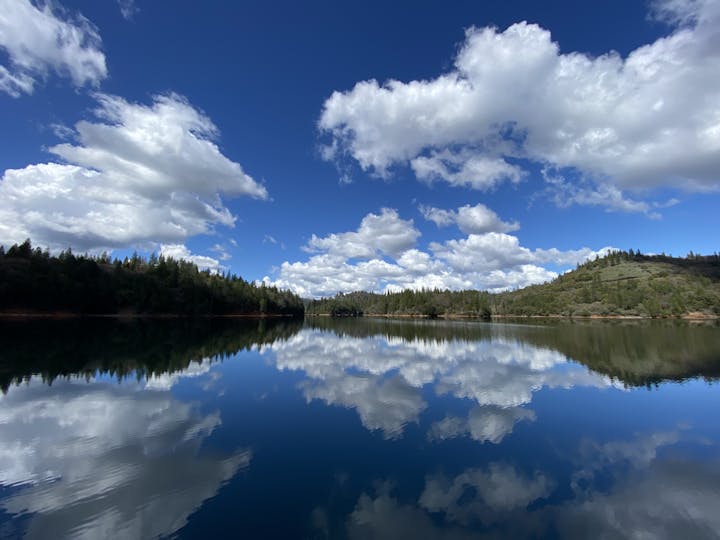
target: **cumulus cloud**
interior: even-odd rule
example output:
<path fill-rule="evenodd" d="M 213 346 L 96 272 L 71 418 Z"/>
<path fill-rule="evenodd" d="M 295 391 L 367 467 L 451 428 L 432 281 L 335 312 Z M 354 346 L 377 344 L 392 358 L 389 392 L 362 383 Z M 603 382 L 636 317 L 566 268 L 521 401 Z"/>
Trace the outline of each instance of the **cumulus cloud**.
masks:
<path fill-rule="evenodd" d="M 39 78 L 44 80 L 51 71 L 71 79 L 75 86 L 96 85 L 107 76 L 106 58 L 101 50 L 101 38 L 95 26 L 85 18 L 79 15 L 73 17 L 52 2 L 35 5 L 29 0 L 0 0 L 0 48 L 7 56 L 7 65 L 0 65 L 0 89 L 14 97 L 32 93 Z"/>
<path fill-rule="evenodd" d="M 454 186 L 462 186 L 480 190 L 487 190 L 505 181 L 517 184 L 526 174 L 520 167 L 510 164 L 502 158 L 492 158 L 479 155 L 467 150 L 459 153 L 455 153 L 445 150 L 441 152 L 434 151 L 430 156 L 418 156 L 410 161 L 410 165 L 417 178 L 428 183 L 443 180 Z"/>
<path fill-rule="evenodd" d="M 518 182 L 523 174 L 519 164 L 526 160 L 563 171 L 576 171 L 581 178 L 598 186 L 599 194 L 618 190 L 607 204 L 618 207 L 623 190 L 669 187 L 692 191 L 720 189 L 720 79 L 715 75 L 720 69 L 720 9 L 715 1 L 668 0 L 657 3 L 654 12 L 676 26 L 668 35 L 638 48 L 623 57 L 612 51 L 596 57 L 576 52 L 562 53 L 548 30 L 524 21 L 502 30 L 495 28 L 469 28 L 455 60 L 453 69 L 433 79 L 379 83 L 375 80 L 359 81 L 350 91 L 336 91 L 325 101 L 319 121 L 320 132 L 330 140 L 323 156 L 333 160 L 349 154 L 363 170 L 386 177 L 396 165 L 410 165 L 420 180 L 439 180 L 484 190 L 504 181 Z M 647 208 L 638 202 L 625 205 L 624 210 L 646 212 Z M 576 193 L 574 201 L 581 204 L 598 204 L 600 198 L 585 199 Z"/>
<path fill-rule="evenodd" d="M 517 228 L 519 224 L 503 222 L 492 210 L 480 204 L 473 207 L 466 206 L 454 211 L 423 207 L 425 217 L 442 225 L 454 223 L 470 235 L 464 238 L 429 244 L 429 251 L 418 250 L 415 243 L 420 234 L 411 220 L 403 220 L 394 209 L 385 209 L 379 214 L 367 214 L 357 231 L 333 234 L 323 237 L 313 236 L 304 249 L 314 254 L 306 261 L 283 262 L 275 279 L 265 276 L 264 283 L 291 289 L 302 296 L 317 297 L 358 290 L 375 291 L 395 291 L 405 289 L 483 289 L 498 291 L 549 281 L 558 275 L 541 265 L 551 265 L 569 267 L 593 257 L 607 252 L 610 248 L 561 251 L 556 248 L 531 250 L 520 245 L 518 238 L 501 232 L 481 232 Z"/>
<path fill-rule="evenodd" d="M 74 128 L 75 143 L 66 142 L 49 148 L 50 152 L 63 159 L 63 163 L 32 164 L 22 169 L 7 169 L 0 182 L 0 243 L 7 245 L 31 237 L 36 244 L 53 248 L 73 247 L 87 251 L 160 243 L 180 243 L 190 236 L 212 232 L 215 225 L 234 226 L 235 218 L 221 200 L 221 194 L 232 197 L 246 195 L 262 199 L 268 197 L 265 188 L 244 172 L 240 165 L 223 155 L 215 142 L 219 132 L 210 119 L 181 96 L 173 94 L 155 96 L 151 105 L 132 103 L 116 96 L 96 94 L 98 105 L 94 121 L 79 121 Z"/>
<path fill-rule="evenodd" d="M 452 224 L 456 224 L 461 231 L 467 234 L 481 234 L 491 232 L 510 232 L 518 230 L 521 226 L 516 222 L 504 222 L 498 217 L 496 213 L 483 204 L 480 203 L 474 206 L 466 205 L 459 207 L 457 211 L 451 210 L 446 210 L 433 207 L 421 206 L 420 210 L 424 217 L 442 227 Z"/>
<path fill-rule="evenodd" d="M 311 252 L 323 252 L 333 256 L 340 256 L 344 258 L 364 258 L 369 259 L 379 255 L 397 256 L 414 246 L 420 233 L 413 225 L 413 220 L 402 220 L 395 209 L 383 208 L 379 215 L 371 213 L 363 218 L 357 231 L 330 235 L 322 238 L 313 235 L 304 250 Z"/>
<path fill-rule="evenodd" d="M 226 268 L 220 264 L 219 260 L 208 256 L 198 255 L 193 254 L 184 244 L 164 244 L 160 246 L 160 255 L 177 260 L 185 260 L 193 263 L 201 270 L 209 270 L 215 274 Z"/>

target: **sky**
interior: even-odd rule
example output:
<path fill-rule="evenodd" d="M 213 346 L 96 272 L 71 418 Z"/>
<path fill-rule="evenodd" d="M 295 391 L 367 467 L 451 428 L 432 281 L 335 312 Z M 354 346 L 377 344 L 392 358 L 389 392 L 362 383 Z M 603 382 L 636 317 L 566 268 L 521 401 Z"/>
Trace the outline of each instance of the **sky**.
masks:
<path fill-rule="evenodd" d="M 357 290 L 382 291 L 427 288 L 507 290 L 544 282 L 609 249 L 638 249 L 645 253 L 715 253 L 720 221 L 720 0 L 609 1 L 588 3 L 569 1 L 340 2 L 336 1 L 158 2 L 138 0 L 0 0 L 0 243 L 6 247 L 29 238 L 42 248 L 124 257 L 135 251 L 192 260 L 201 267 L 291 289 L 307 298 Z"/>

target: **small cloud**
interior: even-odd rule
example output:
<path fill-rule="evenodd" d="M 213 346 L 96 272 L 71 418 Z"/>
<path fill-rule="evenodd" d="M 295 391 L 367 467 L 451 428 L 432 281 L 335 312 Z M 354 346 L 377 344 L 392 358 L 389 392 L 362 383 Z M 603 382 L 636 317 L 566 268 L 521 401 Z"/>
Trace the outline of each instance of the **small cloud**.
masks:
<path fill-rule="evenodd" d="M 662 215 L 652 209 L 657 208 L 665 208 L 678 203 L 678 199 L 671 199 L 663 203 L 642 201 L 630 198 L 617 187 L 611 184 L 600 184 L 594 185 L 586 181 L 576 184 L 569 181 L 563 176 L 544 167 L 542 174 L 548 186 L 544 191 L 557 207 L 564 208 L 576 205 L 604 207 L 607 212 L 637 213 L 645 214 L 649 219 L 660 219 Z"/>
<path fill-rule="evenodd" d="M 212 251 L 219 254 L 219 259 L 223 261 L 225 261 L 231 259 L 232 257 L 228 252 L 227 254 L 226 248 L 220 244 L 214 244 L 213 246 L 209 248 L 211 252 Z"/>
<path fill-rule="evenodd" d="M 140 11 L 135 4 L 134 0 L 117 0 L 121 13 L 124 19 L 128 20 L 132 20 L 134 15 Z"/>
<path fill-rule="evenodd" d="M 167 258 L 171 258 L 177 260 L 183 260 L 194 263 L 200 270 L 208 270 L 212 273 L 220 273 L 228 268 L 221 265 L 219 260 L 208 256 L 192 254 L 190 250 L 183 244 L 162 244 L 160 247 L 160 255 Z"/>
<path fill-rule="evenodd" d="M 71 128 L 65 125 L 57 123 L 54 123 L 49 126 L 55 136 L 63 140 L 67 140 L 72 139 L 75 135 L 75 131 Z"/>
<path fill-rule="evenodd" d="M 268 243 L 270 244 L 277 245 L 283 250 L 287 249 L 286 248 L 285 244 L 282 242 L 280 242 L 275 238 L 272 235 L 266 234 L 263 239 L 263 243 Z"/>
<path fill-rule="evenodd" d="M 455 223 L 461 231 L 467 234 L 483 234 L 491 232 L 501 232 L 499 233 L 511 232 L 519 230 L 520 226 L 518 222 L 505 222 L 500 219 L 496 213 L 486 206 L 480 203 L 474 206 L 467 205 L 460 207 L 457 211 L 451 210 L 447 210 L 421 205 L 419 209 L 425 219 L 432 221 L 439 227 L 444 227 Z"/>

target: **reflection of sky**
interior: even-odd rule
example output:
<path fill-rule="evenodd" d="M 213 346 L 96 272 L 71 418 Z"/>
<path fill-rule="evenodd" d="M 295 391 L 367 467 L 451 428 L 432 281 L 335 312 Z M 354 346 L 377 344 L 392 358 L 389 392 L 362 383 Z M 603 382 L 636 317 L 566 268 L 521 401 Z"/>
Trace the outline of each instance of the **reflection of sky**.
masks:
<path fill-rule="evenodd" d="M 400 436 L 406 424 L 418 421 L 419 415 L 428 406 L 420 390 L 426 385 L 432 385 L 436 394 L 470 399 L 477 404 L 465 418 L 449 416 L 431 426 L 428 436 L 434 440 L 466 435 L 481 441 L 499 442 L 518 421 L 535 419 L 534 413 L 525 407 L 532 401 L 533 393 L 543 388 L 571 388 L 575 386 L 607 387 L 612 384 L 608 378 L 591 372 L 583 367 L 568 363 L 566 358 L 558 352 L 507 339 L 496 339 L 484 341 L 407 340 L 382 336 L 358 338 L 307 329 L 283 342 L 278 342 L 263 348 L 263 354 L 272 354 L 278 369 L 303 371 L 307 377 L 301 385 L 305 398 L 356 409 L 364 426 L 372 430 L 381 430 L 389 439 Z"/>
<path fill-rule="evenodd" d="M 221 485 L 249 463 L 251 455 L 247 449 L 212 459 L 199 451 L 202 443 L 221 423 L 219 412 L 201 413 L 197 404 L 178 401 L 169 390 L 183 376 L 198 376 L 209 371 L 210 360 L 192 364 L 187 372 L 151 378 L 147 381 L 118 383 L 104 380 L 73 379 L 55 382 L 50 387 L 38 379 L 10 389 L 0 400 L 0 484 L 14 487 L 9 496 L 0 501 L 0 508 L 11 514 L 32 515 L 26 532 L 28 538 L 96 538 L 110 536 L 120 538 L 151 538 L 172 533 L 182 527 L 191 513 L 206 499 L 215 495 Z"/>
<path fill-rule="evenodd" d="M 483 467 L 466 469 L 452 478 L 435 472 L 426 476 L 424 487 L 414 500 L 401 500 L 390 484 L 378 480 L 374 493 L 363 493 L 345 522 L 349 538 L 394 538 L 412 530 L 412 538 L 526 538 L 530 537 L 595 538 L 711 539 L 720 537 L 720 462 L 717 458 L 707 461 L 695 459 L 687 453 L 688 440 L 683 440 L 681 431 L 636 435 L 628 440 L 613 441 L 601 444 L 586 440 L 582 442 L 570 485 L 562 485 L 552 473 L 539 471 L 525 472 L 506 462 L 492 462 Z M 548 502 L 554 491 L 566 492 L 570 488 L 572 496 L 555 504 Z M 600 482 L 595 476 L 606 478 Z M 582 489 L 577 483 L 582 478 Z M 477 533 L 484 528 L 488 533 Z"/>

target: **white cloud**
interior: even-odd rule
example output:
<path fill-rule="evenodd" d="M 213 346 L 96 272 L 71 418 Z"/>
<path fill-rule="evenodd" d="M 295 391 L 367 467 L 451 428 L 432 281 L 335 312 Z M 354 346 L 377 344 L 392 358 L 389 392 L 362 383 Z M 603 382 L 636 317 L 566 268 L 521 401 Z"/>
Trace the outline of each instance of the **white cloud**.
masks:
<path fill-rule="evenodd" d="M 350 154 L 364 170 L 386 177 L 394 165 L 410 165 L 420 180 L 438 179 L 483 190 L 503 181 L 518 182 L 523 172 L 507 160 L 518 158 L 558 169 L 578 170 L 581 177 L 598 185 L 600 194 L 618 191 L 608 204 L 617 206 L 624 190 L 667 186 L 687 190 L 718 190 L 720 184 L 720 82 L 720 11 L 717 1 L 668 0 L 657 5 L 656 12 L 682 25 L 666 36 L 634 50 L 625 59 L 613 51 L 595 58 L 578 52 L 562 53 L 546 29 L 522 21 L 502 31 L 494 28 L 469 28 L 451 71 L 429 80 L 389 81 L 382 85 L 374 80 L 358 82 L 350 91 L 333 93 L 324 104 L 319 123 L 320 130 L 331 140 L 323 156 L 332 160 Z M 596 204 L 600 199 L 575 197 L 577 203 Z M 624 210 L 647 211 L 638 201 L 635 208 L 625 206 Z"/>
<path fill-rule="evenodd" d="M 96 85 L 107 76 L 105 57 L 101 50 L 101 38 L 95 26 L 82 16 L 71 17 L 63 10 L 52 2 L 35 5 L 28 0 L 0 0 L 0 48 L 7 54 L 8 65 L 0 67 L 0 89 L 15 97 L 23 93 L 31 94 L 38 79 L 45 79 L 50 71 L 70 78 L 75 86 Z"/>
<path fill-rule="evenodd" d="M 487 190 L 505 181 L 517 183 L 525 176 L 525 172 L 519 167 L 510 164 L 502 158 L 490 158 L 467 151 L 456 153 L 445 150 L 440 152 L 435 151 L 429 156 L 418 156 L 410 161 L 410 166 L 418 179 L 431 183 L 439 180 L 443 180 L 454 186 L 463 186 L 481 190 Z"/>
<path fill-rule="evenodd" d="M 190 250 L 183 244 L 162 244 L 160 247 L 160 255 L 177 260 L 185 260 L 193 263 L 201 270 L 210 270 L 213 274 L 225 269 L 220 263 L 219 260 L 208 256 L 198 255 L 192 254 Z"/>
<path fill-rule="evenodd" d="M 395 209 L 382 208 L 380 215 L 370 213 L 363 218 L 357 231 L 330 235 L 322 238 L 313 235 L 305 248 L 308 252 L 324 252 L 332 256 L 341 256 L 345 258 L 362 258 L 369 259 L 379 255 L 398 256 L 407 250 L 413 247 L 420 233 L 413 225 L 413 220 L 402 220 Z"/>
<path fill-rule="evenodd" d="M 454 223 L 459 227 L 461 231 L 467 234 L 481 234 L 491 232 L 510 232 L 518 230 L 521 226 L 516 222 L 505 222 L 500 219 L 495 212 L 484 205 L 480 203 L 474 206 L 466 205 L 461 207 L 456 211 L 424 206 L 420 207 L 421 212 L 425 218 L 436 223 L 437 226 L 443 227 Z"/>
<path fill-rule="evenodd" d="M 572 183 L 561 176 L 544 169 L 542 174 L 548 185 L 545 191 L 558 207 L 568 207 L 574 205 L 598 206 L 605 207 L 606 212 L 642 213 L 653 219 L 658 219 L 662 216 L 656 209 L 671 206 L 678 203 L 678 199 L 671 199 L 665 202 L 655 202 L 651 203 L 633 199 L 627 196 L 616 186 L 609 184 L 594 185 L 587 182 Z"/>
<path fill-rule="evenodd" d="M 235 219 L 219 195 L 267 198 L 266 190 L 243 171 L 240 165 L 224 156 L 213 141 L 218 135 L 217 129 L 209 118 L 176 94 L 155 96 L 151 106 L 131 103 L 114 96 L 98 94 L 97 121 L 80 121 L 75 126 L 76 144 L 65 143 L 50 147 L 50 151 L 68 163 L 31 164 L 23 169 L 6 169 L 0 184 L 0 242 L 6 245 L 31 237 L 37 245 L 59 248 L 70 246 L 84 250 L 108 249 L 154 243 L 178 243 L 194 235 L 212 232 L 215 225 L 233 226 Z"/>
<path fill-rule="evenodd" d="M 117 0 L 118 5 L 120 9 L 122 16 L 127 20 L 131 20 L 135 14 L 140 10 L 135 4 L 135 0 Z"/>
<path fill-rule="evenodd" d="M 219 259 L 223 261 L 229 260 L 233 257 L 227 251 L 225 246 L 216 243 L 208 249 L 218 254 Z"/>
<path fill-rule="evenodd" d="M 520 245 L 518 237 L 496 232 L 469 234 L 466 238 L 430 243 L 428 253 L 414 247 L 420 234 L 411 220 L 402 220 L 395 210 L 383 209 L 380 215 L 367 214 L 358 231 L 334 234 L 319 238 L 314 235 L 306 247 L 307 251 L 319 252 L 304 262 L 282 262 L 275 280 L 265 275 L 263 282 L 292 290 L 303 297 L 331 296 L 338 292 L 364 291 L 396 291 L 404 289 L 483 289 L 498 291 L 549 281 L 557 276 L 556 272 L 546 269 L 541 265 L 571 266 L 607 252 L 610 247 L 595 251 L 588 248 L 566 251 L 553 248 L 531 250 Z M 425 210 L 426 217 L 442 224 L 453 221 L 466 231 L 489 229 L 515 228 L 518 224 L 502 222 L 493 211 L 481 205 L 460 208 L 457 212 L 430 208 Z"/>

